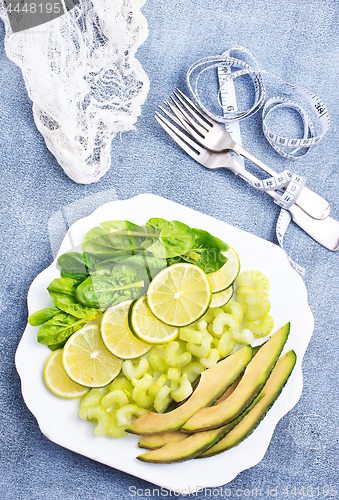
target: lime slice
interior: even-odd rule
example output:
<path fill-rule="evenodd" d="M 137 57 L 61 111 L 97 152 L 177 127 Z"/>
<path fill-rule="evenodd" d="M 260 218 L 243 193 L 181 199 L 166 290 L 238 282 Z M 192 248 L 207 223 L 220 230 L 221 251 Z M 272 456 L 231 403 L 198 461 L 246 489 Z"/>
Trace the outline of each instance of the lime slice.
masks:
<path fill-rule="evenodd" d="M 98 325 L 92 324 L 86 326 L 72 335 L 66 343 L 63 350 L 62 363 L 67 374 L 74 382 L 87 387 L 103 387 L 110 383 L 119 373 L 121 369 L 122 361 L 113 356 L 106 348 L 102 341 L 100 334 L 100 329 Z"/>
<path fill-rule="evenodd" d="M 231 286 L 234 282 L 239 274 L 240 268 L 240 261 L 238 256 L 236 252 L 230 247 L 229 250 L 222 253 L 228 260 L 219 270 L 209 274 L 207 276 L 212 288 L 212 294 L 225 290 Z"/>
<path fill-rule="evenodd" d="M 223 291 L 215 293 L 212 295 L 212 299 L 210 304 L 210 308 L 213 308 L 220 307 L 228 303 L 232 297 L 234 292 L 234 290 L 233 286 L 230 286 L 230 287 Z"/>
<path fill-rule="evenodd" d="M 144 296 L 135 301 L 130 308 L 129 313 L 129 325 L 133 333 L 141 340 L 147 343 L 156 344 L 167 343 L 175 339 L 179 333 L 179 329 L 171 326 L 169 326 L 160 321 L 153 315 L 148 306 L 146 296 Z"/>
<path fill-rule="evenodd" d="M 67 398 L 71 399 L 80 397 L 87 393 L 89 389 L 82 386 L 74 382 L 69 378 L 64 369 L 62 363 L 62 353 L 63 349 L 55 350 L 48 359 L 44 369 L 44 379 L 47 386 L 54 394 L 63 398 Z"/>
<path fill-rule="evenodd" d="M 170 326 L 179 327 L 183 327 L 195 322 L 205 313 L 209 306 L 211 299 L 211 287 L 206 275 L 199 267 L 186 263 L 178 263 L 163 270 L 153 278 L 148 290 L 147 297 L 148 305 L 151 311 L 157 319 Z"/>
<path fill-rule="evenodd" d="M 152 346 L 141 341 L 135 337 L 129 327 L 128 320 L 128 312 L 132 301 L 125 301 L 110 308 L 104 313 L 101 324 L 101 334 L 104 344 L 110 352 L 119 358 L 126 359 L 131 359 L 139 357 L 145 354 L 150 350 Z"/>

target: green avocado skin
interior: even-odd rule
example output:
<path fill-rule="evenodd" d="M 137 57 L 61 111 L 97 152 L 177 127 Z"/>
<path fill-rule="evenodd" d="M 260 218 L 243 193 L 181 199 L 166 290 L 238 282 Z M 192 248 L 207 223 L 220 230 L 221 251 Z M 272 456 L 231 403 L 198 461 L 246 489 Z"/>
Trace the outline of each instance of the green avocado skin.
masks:
<path fill-rule="evenodd" d="M 296 356 L 295 351 L 291 350 L 280 358 L 270 376 L 262 391 L 263 397 L 243 418 L 241 418 L 239 423 L 232 429 L 220 440 L 197 458 L 209 457 L 218 454 L 235 446 L 245 439 L 256 428 L 272 406 L 280 394 L 283 388 L 287 382 L 292 372 L 296 362 Z"/>

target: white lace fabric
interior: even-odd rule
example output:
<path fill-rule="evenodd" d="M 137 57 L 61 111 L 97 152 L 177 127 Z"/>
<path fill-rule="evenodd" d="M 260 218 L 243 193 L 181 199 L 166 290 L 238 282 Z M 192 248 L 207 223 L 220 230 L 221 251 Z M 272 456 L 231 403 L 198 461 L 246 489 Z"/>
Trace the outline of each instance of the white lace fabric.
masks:
<path fill-rule="evenodd" d="M 21 68 L 28 94 L 33 103 L 33 113 L 36 126 L 43 136 L 47 146 L 68 176 L 75 182 L 86 184 L 96 182 L 108 171 L 111 159 L 111 140 L 117 133 L 131 130 L 141 112 L 141 106 L 146 99 L 149 88 L 148 77 L 135 56 L 136 49 L 146 40 L 148 34 L 147 23 L 140 10 L 145 0 L 79 0 L 78 4 L 69 12 L 54 20 L 36 27 L 15 33 L 11 29 L 7 15 L 0 3 L 0 14 L 6 25 L 5 51 L 8 57 Z"/>

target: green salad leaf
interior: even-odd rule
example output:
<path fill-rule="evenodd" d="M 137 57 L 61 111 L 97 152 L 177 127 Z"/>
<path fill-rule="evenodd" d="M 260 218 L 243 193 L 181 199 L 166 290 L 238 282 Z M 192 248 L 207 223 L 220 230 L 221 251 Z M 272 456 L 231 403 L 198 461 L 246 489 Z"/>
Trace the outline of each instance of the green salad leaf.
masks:
<path fill-rule="evenodd" d="M 62 254 L 57 261 L 61 269 L 61 277 L 74 279 L 79 282 L 83 281 L 89 274 L 87 266 L 85 261 L 85 257 L 83 253 L 77 252 L 70 252 Z"/>
<path fill-rule="evenodd" d="M 99 260 L 110 259 L 114 256 L 123 255 L 134 255 L 139 251 L 143 250 L 152 243 L 152 240 L 145 230 L 141 227 L 128 221 L 107 221 L 89 231 L 85 236 L 83 242 L 83 246 L 86 256 L 87 263 L 91 270 Z"/>
<path fill-rule="evenodd" d="M 135 268 L 126 264 L 117 264 L 112 270 L 106 269 L 101 270 L 94 273 L 77 287 L 76 292 L 76 297 L 79 302 L 88 307 L 97 307 L 101 309 L 105 309 L 126 300 L 133 300 L 141 296 L 144 290 L 144 282 Z"/>
<path fill-rule="evenodd" d="M 47 288 L 53 302 L 60 310 L 78 318 L 82 318 L 85 319 L 90 317 L 93 319 L 101 312 L 94 308 L 87 307 L 78 301 L 76 297 L 76 286 L 78 283 L 76 280 L 68 278 L 57 278 L 52 281 Z"/>
<path fill-rule="evenodd" d="M 195 236 L 193 231 L 190 227 L 183 223 L 178 221 L 169 221 L 159 218 L 152 218 L 146 223 L 146 227 L 149 232 L 153 232 L 154 243 L 146 248 L 150 252 L 157 258 L 172 258 L 186 253 L 193 247 Z"/>
<path fill-rule="evenodd" d="M 60 267 L 62 272 L 71 273 L 79 273 L 88 274 L 87 268 L 85 260 L 84 254 L 79 252 L 69 252 L 61 255 L 57 260 L 57 262 Z"/>
<path fill-rule="evenodd" d="M 52 306 L 39 310 L 32 314 L 28 317 L 28 322 L 33 326 L 37 326 L 41 325 L 52 318 L 56 315 L 60 313 L 60 309 L 58 307 Z"/>
<path fill-rule="evenodd" d="M 194 228 L 195 241 L 193 246 L 188 253 L 182 256 L 182 260 L 192 264 L 194 264 L 203 269 L 206 274 L 219 270 L 227 261 L 227 258 L 221 253 L 228 250 L 229 246 L 224 242 L 218 238 L 213 236 L 208 232 L 200 229 Z"/>
<path fill-rule="evenodd" d="M 61 347 L 73 333 L 81 328 L 89 321 L 89 318 L 81 319 L 77 318 L 66 313 L 61 312 L 43 324 L 38 331 L 38 342 L 45 345 L 51 346 L 53 351 L 57 348 L 56 345 Z"/>
<path fill-rule="evenodd" d="M 142 251 L 134 255 L 122 255 L 114 257 L 101 261 L 95 265 L 95 270 L 99 270 L 105 268 L 113 267 L 116 263 L 123 263 L 134 267 L 139 269 L 142 268 L 146 268 L 160 270 L 168 266 L 167 265 L 166 259 L 154 257 L 151 253 Z"/>

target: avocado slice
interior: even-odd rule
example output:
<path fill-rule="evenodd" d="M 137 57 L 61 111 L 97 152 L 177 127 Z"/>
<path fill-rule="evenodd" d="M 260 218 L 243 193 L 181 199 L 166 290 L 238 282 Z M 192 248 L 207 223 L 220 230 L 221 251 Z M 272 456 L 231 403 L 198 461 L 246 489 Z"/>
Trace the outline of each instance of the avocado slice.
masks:
<path fill-rule="evenodd" d="M 224 401 L 217 405 L 207 408 L 202 407 L 188 419 L 181 429 L 182 431 L 190 433 L 220 427 L 235 419 L 239 415 L 250 405 L 262 388 L 273 369 L 278 359 L 289 334 L 290 328 L 290 323 L 287 323 L 264 344 L 246 367 L 245 372 L 239 384 L 234 392 Z"/>
<path fill-rule="evenodd" d="M 205 406 L 211 405 L 215 401 L 220 398 L 227 388 L 237 379 L 251 359 L 253 351 L 252 346 L 245 346 L 202 373 L 199 383 L 196 389 L 186 402 L 171 412 L 159 414 L 153 412 L 149 412 L 143 415 L 130 424 L 125 430 L 130 433 L 146 435 L 178 430 L 196 411 Z"/>
<path fill-rule="evenodd" d="M 263 389 L 262 388 L 263 397 L 247 415 L 222 439 L 198 457 L 199 458 L 212 456 L 229 449 L 237 445 L 243 440 L 254 430 L 271 407 L 281 392 L 287 381 L 295 365 L 296 359 L 295 351 L 291 350 L 279 359 Z"/>
<path fill-rule="evenodd" d="M 157 463 L 169 463 L 182 461 L 197 457 L 216 443 L 227 433 L 231 431 L 237 424 L 257 403 L 263 396 L 263 394 L 259 394 L 248 408 L 239 417 L 228 424 L 219 428 L 195 433 L 180 441 L 174 442 L 170 442 L 161 448 L 153 450 L 138 456 L 137 458 L 141 461 Z"/>
<path fill-rule="evenodd" d="M 137 446 L 141 448 L 152 449 L 157 449 L 162 447 L 169 443 L 174 442 L 178 442 L 188 438 L 189 434 L 178 431 L 172 432 L 166 432 L 159 434 L 153 434 L 142 436 Z"/>
<path fill-rule="evenodd" d="M 191 435 L 178 430 L 178 431 L 159 433 L 161 434 L 150 434 L 142 437 L 138 444 L 138 447 L 143 448 L 152 449 L 156 449 L 166 445 L 171 442 L 177 442 L 187 438 Z M 235 389 L 238 385 L 241 379 L 242 374 L 238 378 L 226 391 L 214 404 L 218 404 L 226 399 Z"/>

